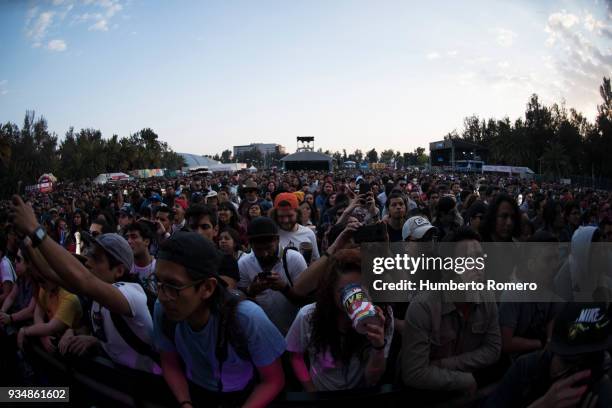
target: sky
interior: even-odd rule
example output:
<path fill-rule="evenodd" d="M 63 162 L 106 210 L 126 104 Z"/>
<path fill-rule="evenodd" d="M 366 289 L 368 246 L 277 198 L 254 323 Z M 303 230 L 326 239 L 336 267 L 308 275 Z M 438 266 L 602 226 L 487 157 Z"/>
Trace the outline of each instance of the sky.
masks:
<path fill-rule="evenodd" d="M 523 114 L 530 94 L 537 93 L 545 104 L 563 102 L 594 120 L 600 99 L 598 89 L 603 77 L 612 75 L 612 0 L 570 1 L 485 0 L 421 2 L 412 1 L 312 0 L 269 1 L 265 0 L 173 1 L 151 0 L 0 0 L 0 124 L 10 121 L 21 125 L 26 109 L 47 118 L 49 129 L 62 139 L 69 127 L 101 129 L 104 137 L 127 136 L 149 126 L 176 151 L 211 155 L 233 146 L 254 142 L 281 143 L 292 153 L 296 147 L 296 136 L 315 136 L 315 148 L 351 151 L 390 148 L 404 152 L 440 139 L 454 129 L 461 131 L 466 116 L 516 119 Z"/>

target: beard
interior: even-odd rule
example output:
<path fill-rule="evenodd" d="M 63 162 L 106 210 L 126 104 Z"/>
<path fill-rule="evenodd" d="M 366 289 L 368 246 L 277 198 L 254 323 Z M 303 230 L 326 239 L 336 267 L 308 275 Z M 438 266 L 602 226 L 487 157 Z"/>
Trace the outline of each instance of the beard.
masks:
<path fill-rule="evenodd" d="M 269 256 L 260 257 L 256 256 L 256 258 L 259 264 L 264 270 L 267 269 L 271 269 L 278 261 L 278 256 L 276 255 L 267 255 Z"/>

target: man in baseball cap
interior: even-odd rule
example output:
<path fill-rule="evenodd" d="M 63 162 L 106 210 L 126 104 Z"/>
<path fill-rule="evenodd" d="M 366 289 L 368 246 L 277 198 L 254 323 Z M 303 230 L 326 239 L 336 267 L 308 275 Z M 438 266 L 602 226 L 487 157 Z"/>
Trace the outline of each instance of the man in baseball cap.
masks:
<path fill-rule="evenodd" d="M 300 244 L 304 243 L 313 248 L 312 253 L 312 260 L 314 261 L 320 257 L 317 245 L 316 237 L 313 230 L 298 223 L 299 202 L 295 194 L 288 192 L 284 192 L 277 195 L 274 200 L 274 208 L 271 212 L 271 218 L 275 221 L 279 228 L 280 244 L 282 248 L 292 247 L 296 248 L 300 248 Z"/>
<path fill-rule="evenodd" d="M 162 371 L 149 355 L 140 354 L 123 340 L 115 324 L 116 319 L 120 319 L 144 343 L 150 344 L 153 327 L 147 304 L 147 297 L 142 287 L 137 283 L 124 282 L 124 278 L 131 268 L 133 263 L 132 251 L 127 242 L 118 234 L 102 234 L 95 240 L 87 256 L 87 263 L 89 269 L 48 236 L 43 228 L 39 225 L 31 207 L 25 204 L 19 196 L 13 196 L 13 204 L 14 224 L 25 234 L 29 236 L 33 246 L 37 248 L 55 273 L 55 282 L 75 294 L 86 296 L 92 300 L 91 324 L 94 336 L 78 336 L 66 341 L 62 347 L 71 351 L 72 342 L 78 342 L 78 350 L 80 354 L 99 343 L 115 363 L 157 374 Z"/>
<path fill-rule="evenodd" d="M 428 219 L 422 216 L 415 216 L 408 219 L 404 224 L 402 231 L 402 237 L 404 241 L 425 241 L 433 239 L 437 230 L 430 222 Z"/>
<path fill-rule="evenodd" d="M 241 192 L 244 196 L 244 200 L 240 204 L 238 210 L 239 214 L 243 217 L 247 217 L 248 210 L 252 204 L 258 203 L 264 215 L 271 207 L 269 202 L 259 197 L 259 193 L 260 189 L 256 182 L 252 180 L 248 180 L 245 184 L 241 189 Z"/>
<path fill-rule="evenodd" d="M 496 390 L 487 400 L 484 407 L 540 406 L 545 407 L 567 406 L 594 407 L 612 407 L 612 382 L 610 378 L 610 358 L 608 350 L 612 349 L 612 337 L 609 305 L 602 303 L 566 303 L 555 319 L 550 344 L 542 351 L 536 351 L 522 357 L 513 364 Z"/>
<path fill-rule="evenodd" d="M 286 334 L 298 311 L 298 298 L 292 290 L 292 284 L 295 280 L 307 267 L 304 257 L 297 251 L 291 249 L 283 254 L 279 245 L 279 230 L 275 222 L 267 217 L 255 217 L 247 227 L 247 234 L 252 251 L 241 258 L 238 262 L 240 277 L 238 287 L 250 297 L 255 298 L 265 312 L 281 333 Z"/>
<path fill-rule="evenodd" d="M 119 217 L 118 224 L 120 228 L 120 232 L 124 235 L 126 227 L 134 221 L 135 212 L 133 208 L 130 204 L 126 203 L 121 208 L 119 211 Z"/>

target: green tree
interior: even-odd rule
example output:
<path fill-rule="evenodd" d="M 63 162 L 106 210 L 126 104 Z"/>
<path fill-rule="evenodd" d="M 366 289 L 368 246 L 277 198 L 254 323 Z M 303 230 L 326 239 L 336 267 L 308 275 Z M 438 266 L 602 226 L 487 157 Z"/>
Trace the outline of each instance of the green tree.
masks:
<path fill-rule="evenodd" d="M 378 161 L 378 154 L 377 152 L 374 148 L 372 149 L 366 153 L 366 156 L 369 163 L 377 163 Z"/>
<path fill-rule="evenodd" d="M 221 160 L 219 160 L 223 163 L 230 163 L 231 161 L 232 151 L 228 149 L 225 149 L 221 154 Z"/>

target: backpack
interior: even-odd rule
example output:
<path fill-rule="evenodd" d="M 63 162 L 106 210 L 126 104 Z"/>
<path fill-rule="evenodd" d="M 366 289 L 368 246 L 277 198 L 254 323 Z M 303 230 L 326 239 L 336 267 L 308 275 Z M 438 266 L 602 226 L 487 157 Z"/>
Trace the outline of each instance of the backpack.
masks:
<path fill-rule="evenodd" d="M 228 354 L 228 345 L 231 344 L 235 352 L 242 360 L 249 361 L 253 364 L 252 360 L 244 334 L 235 320 L 236 309 L 239 303 L 243 300 L 240 295 L 233 291 L 228 290 L 224 304 L 219 316 L 219 320 L 215 350 L 215 356 L 219 365 L 219 369 L 218 392 L 223 392 L 222 373 L 223 363 L 227 360 Z M 165 315 L 162 315 L 162 332 L 174 345 L 177 322 L 167 319 Z"/>

